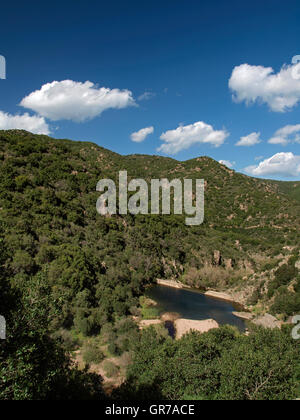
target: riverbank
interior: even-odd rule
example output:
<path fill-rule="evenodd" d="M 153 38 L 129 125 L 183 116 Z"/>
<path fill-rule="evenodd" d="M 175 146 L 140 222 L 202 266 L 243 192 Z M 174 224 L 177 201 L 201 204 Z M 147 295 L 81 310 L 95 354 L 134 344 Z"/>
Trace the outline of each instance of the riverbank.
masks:
<path fill-rule="evenodd" d="M 209 291 L 204 292 L 204 295 L 208 297 L 213 297 L 213 298 L 222 300 L 233 303 L 237 304 L 241 304 L 240 303 L 235 301 L 232 296 L 226 293 L 222 292 L 218 292 L 213 290 L 209 290 Z"/>
<path fill-rule="evenodd" d="M 253 313 L 249 312 L 239 312 L 235 311 L 234 313 L 233 311 L 233 315 L 240 318 L 241 319 L 246 320 L 244 321 L 249 321 L 253 320 L 253 319 L 255 315 Z"/>
<path fill-rule="evenodd" d="M 160 285 L 175 288 L 179 289 L 188 288 L 188 289 L 192 287 L 185 285 L 182 283 L 178 281 L 174 280 L 161 279 L 157 279 L 157 284 Z"/>
<path fill-rule="evenodd" d="M 204 292 L 199 289 L 194 289 L 194 290 L 205 295 L 205 296 L 210 297 L 228 302 L 229 302 L 242 308 L 244 306 L 242 302 L 236 300 L 233 296 L 229 294 L 224 292 L 220 292 L 213 290 L 208 290 Z M 157 284 L 163 286 L 170 287 L 178 289 L 193 289 L 191 286 L 185 284 L 177 280 L 163 279 L 157 279 Z"/>
<path fill-rule="evenodd" d="M 267 328 L 273 328 L 280 327 L 280 321 L 268 314 L 259 316 L 249 311 L 238 302 L 236 302 L 230 294 L 213 290 L 209 290 L 204 293 L 196 289 L 186 289 L 183 284 L 174 280 L 160 280 L 157 285 L 148 291 L 148 300 L 151 304 L 151 309 L 159 306 L 160 310 L 156 312 L 156 316 L 147 318 L 145 315 L 139 325 L 141 329 L 153 325 L 161 324 L 168 330 L 171 337 L 178 339 L 190 331 L 195 330 L 203 333 L 208 331 L 213 328 L 219 328 L 220 325 L 232 325 L 238 328 L 241 333 L 247 332 L 247 322 L 263 326 Z M 152 314 L 148 307 L 142 311 L 142 315 Z"/>
<path fill-rule="evenodd" d="M 147 290 L 147 297 L 157 302 L 161 312 L 154 318 L 159 318 L 161 314 L 166 312 L 179 314 L 178 318 L 197 320 L 213 319 L 221 325 L 229 324 L 235 326 L 242 331 L 245 329 L 245 325 L 243 321 L 234 316 L 231 312 L 241 310 L 240 305 L 235 305 L 228 298 L 228 296 L 220 295 L 216 295 L 220 298 L 206 296 L 204 292 L 193 288 L 186 288 L 179 283 L 173 281 L 164 282 L 161 284 L 155 285 Z M 152 318 L 143 316 L 143 319 L 148 319 Z M 168 286 L 172 283 L 173 287 Z"/>
<path fill-rule="evenodd" d="M 152 326 L 160 325 L 164 325 L 170 332 L 170 325 L 172 324 L 174 332 L 172 336 L 176 339 L 179 339 L 188 332 L 195 331 L 202 333 L 208 332 L 209 330 L 219 328 L 219 325 L 214 319 L 198 320 L 187 319 L 183 318 L 179 318 L 180 314 L 167 312 L 162 314 L 160 318 L 155 320 L 141 320 L 139 323 L 139 328 L 142 329 Z"/>

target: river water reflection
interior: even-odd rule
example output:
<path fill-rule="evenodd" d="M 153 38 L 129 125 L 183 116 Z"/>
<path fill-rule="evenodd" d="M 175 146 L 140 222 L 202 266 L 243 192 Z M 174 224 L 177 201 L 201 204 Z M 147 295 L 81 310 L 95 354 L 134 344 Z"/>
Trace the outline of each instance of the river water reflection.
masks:
<path fill-rule="evenodd" d="M 162 311 L 167 312 L 175 312 L 179 313 L 181 318 L 196 320 L 213 319 L 217 321 L 221 325 L 229 324 L 237 327 L 241 331 L 245 331 L 245 324 L 243 320 L 233 315 L 232 312 L 238 310 L 232 303 L 205 296 L 196 290 L 184 289 L 178 289 L 160 285 L 156 285 L 147 290 L 147 296 L 157 302 Z"/>

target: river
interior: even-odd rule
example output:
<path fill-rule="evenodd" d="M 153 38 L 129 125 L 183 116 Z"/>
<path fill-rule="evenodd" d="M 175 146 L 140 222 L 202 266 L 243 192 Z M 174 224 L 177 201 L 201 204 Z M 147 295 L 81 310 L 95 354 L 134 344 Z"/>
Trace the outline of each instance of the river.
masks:
<path fill-rule="evenodd" d="M 214 298 L 208 297 L 196 290 L 192 289 L 178 289 L 166 286 L 156 285 L 147 290 L 147 296 L 157 302 L 160 309 L 164 312 L 175 312 L 179 314 L 181 318 L 196 320 L 213 319 L 221 325 L 229 324 L 237 327 L 241 331 L 245 331 L 245 322 L 241 319 L 233 315 L 232 312 L 239 309 L 231 303 Z"/>

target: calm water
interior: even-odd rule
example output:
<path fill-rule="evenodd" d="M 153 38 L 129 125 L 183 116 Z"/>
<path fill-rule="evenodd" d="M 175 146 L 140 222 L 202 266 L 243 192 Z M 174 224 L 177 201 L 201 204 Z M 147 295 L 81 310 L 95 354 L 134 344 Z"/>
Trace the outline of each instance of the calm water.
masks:
<path fill-rule="evenodd" d="M 147 296 L 156 301 L 161 308 L 163 312 L 178 312 L 182 318 L 197 320 L 212 319 L 216 320 L 220 325 L 229 324 L 238 327 L 241 331 L 245 330 L 245 322 L 231 313 L 238 309 L 230 303 L 206 296 L 194 290 L 180 289 L 160 285 L 156 285 L 147 290 Z"/>

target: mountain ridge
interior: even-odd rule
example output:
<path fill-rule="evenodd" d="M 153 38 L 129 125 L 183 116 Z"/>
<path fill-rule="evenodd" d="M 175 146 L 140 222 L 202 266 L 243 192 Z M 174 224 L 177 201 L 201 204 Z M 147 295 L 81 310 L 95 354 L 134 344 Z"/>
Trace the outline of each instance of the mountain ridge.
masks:
<path fill-rule="evenodd" d="M 80 145 L 87 145 L 101 149 L 101 150 L 118 157 L 130 160 L 135 158 L 152 159 L 159 159 L 166 162 L 172 162 L 175 164 L 181 164 L 186 165 L 192 163 L 196 163 L 200 161 L 210 160 L 220 165 L 228 170 L 233 172 L 244 176 L 251 179 L 277 185 L 279 188 L 279 191 L 285 192 L 287 195 L 292 196 L 289 193 L 293 186 L 297 189 L 297 194 L 296 201 L 300 200 L 300 180 L 293 181 L 277 180 L 272 179 L 255 177 L 239 172 L 232 168 L 228 168 L 226 165 L 222 164 L 209 156 L 205 155 L 201 156 L 182 161 L 171 157 L 158 155 L 140 154 L 135 153 L 133 154 L 120 154 L 104 147 L 92 141 L 75 140 L 63 138 L 62 139 L 52 138 L 51 136 L 40 134 L 33 134 L 28 131 L 24 130 L 13 129 L 11 130 L 0 130 L 0 137 L 2 134 L 11 135 L 18 135 L 29 136 L 33 135 L 41 139 L 48 139 L 52 141 L 71 143 L 76 143 Z M 282 188 L 279 187 L 285 186 Z"/>

